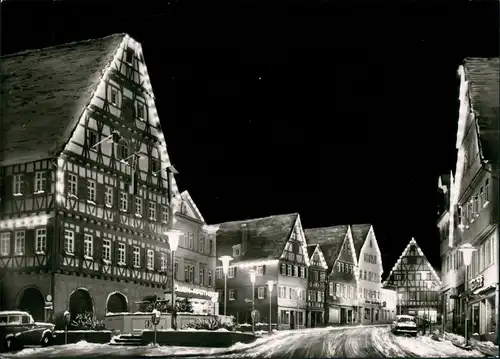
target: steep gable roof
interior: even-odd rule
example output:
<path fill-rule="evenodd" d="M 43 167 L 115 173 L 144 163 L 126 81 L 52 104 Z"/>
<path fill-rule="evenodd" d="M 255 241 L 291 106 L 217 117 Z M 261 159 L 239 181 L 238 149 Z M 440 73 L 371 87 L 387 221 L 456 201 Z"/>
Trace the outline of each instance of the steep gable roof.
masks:
<path fill-rule="evenodd" d="M 308 245 L 307 246 L 307 253 L 310 259 L 311 259 L 318 246 L 317 244 L 310 244 Z"/>
<path fill-rule="evenodd" d="M 242 237 L 242 231 L 246 231 L 247 239 L 247 250 L 242 256 L 235 258 L 233 262 L 261 259 L 279 259 L 283 252 L 286 244 L 295 226 L 298 217 L 298 213 L 275 215 L 261 218 L 227 222 L 218 224 L 219 228 L 216 235 L 217 247 L 217 256 L 226 255 L 232 255 L 232 246 L 241 243 Z M 241 225 L 245 225 L 244 229 Z"/>
<path fill-rule="evenodd" d="M 319 244 L 313 244 L 307 246 L 307 250 L 310 266 L 312 263 L 313 255 L 317 253 L 319 257 L 320 266 L 325 269 L 328 269 L 328 265 L 327 263 L 324 255 Z"/>
<path fill-rule="evenodd" d="M 28 162 L 50 157 L 61 150 L 69 139 L 80 118 L 83 111 L 88 104 L 97 88 L 106 69 L 114 59 L 115 55 L 126 34 L 115 34 L 103 38 L 70 43 L 42 49 L 25 51 L 1 57 L 0 84 L 0 115 L 2 123 L 0 157 L 0 165 Z"/>
<path fill-rule="evenodd" d="M 500 95 L 500 62 L 498 57 L 493 58 L 466 58 L 463 63 L 463 68 L 465 79 L 468 83 L 470 104 L 477 121 L 477 128 L 479 139 L 480 152 L 483 159 L 493 161 L 498 165 L 499 160 L 498 147 L 498 140 L 500 128 L 500 105 L 499 101 Z"/>
<path fill-rule="evenodd" d="M 306 229 L 304 231 L 306 238 L 307 244 L 319 244 L 322 251 L 329 269 L 333 268 L 334 263 L 338 256 L 348 231 L 348 225 L 337 225 L 339 226 L 322 227 L 318 228 Z"/>
<path fill-rule="evenodd" d="M 191 208 L 187 211 L 190 212 L 189 215 L 198 220 L 205 223 L 205 221 L 198 208 L 192 199 L 190 195 L 187 190 L 186 190 L 181 193 L 181 196 L 182 200 Z"/>
<path fill-rule="evenodd" d="M 353 243 L 355 248 L 356 256 L 357 260 L 359 260 L 360 253 L 365 241 L 372 226 L 371 224 L 354 224 L 352 225 L 351 226 L 351 231 L 353 239 Z"/>

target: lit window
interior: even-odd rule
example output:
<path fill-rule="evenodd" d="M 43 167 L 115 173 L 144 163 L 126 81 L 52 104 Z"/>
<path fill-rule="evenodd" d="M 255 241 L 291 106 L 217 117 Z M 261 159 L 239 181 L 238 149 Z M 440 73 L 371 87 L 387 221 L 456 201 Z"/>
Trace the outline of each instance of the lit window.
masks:
<path fill-rule="evenodd" d="M 124 192 L 120 192 L 120 210 L 123 211 L 127 211 L 128 209 L 128 194 Z"/>
<path fill-rule="evenodd" d="M 265 287 L 259 287 L 258 290 L 258 299 L 264 299 L 265 293 Z"/>
<path fill-rule="evenodd" d="M 5 233 L 1 233 L 0 242 L 0 255 L 4 256 L 8 256 L 10 254 L 11 240 L 11 234 L 7 232 L 3 232 Z"/>
<path fill-rule="evenodd" d="M 14 254 L 17 255 L 23 255 L 25 252 L 25 231 L 16 231 L 15 234 L 15 245 Z"/>
<path fill-rule="evenodd" d="M 155 269 L 154 268 L 154 250 L 148 249 L 147 254 L 147 268 L 151 270 Z"/>
<path fill-rule="evenodd" d="M 68 176 L 68 194 L 70 195 L 77 196 L 77 185 L 78 179 L 76 174 L 69 173 Z"/>
<path fill-rule="evenodd" d="M 117 105 L 118 99 L 118 91 L 116 89 L 112 88 L 111 91 L 111 103 L 115 105 Z"/>
<path fill-rule="evenodd" d="M 87 197 L 89 201 L 95 202 L 96 196 L 96 182 L 94 181 L 90 181 L 89 179 L 87 186 Z"/>
<path fill-rule="evenodd" d="M 46 172 L 36 172 L 35 175 L 35 192 L 40 192 L 45 190 L 46 188 Z"/>
<path fill-rule="evenodd" d="M 142 216 L 142 198 L 138 197 L 136 197 L 135 200 L 135 214 L 139 216 Z"/>
<path fill-rule="evenodd" d="M 13 191 L 15 195 L 19 195 L 23 193 L 24 182 L 24 178 L 22 174 L 18 174 L 13 176 Z"/>
<path fill-rule="evenodd" d="M 45 228 L 40 228 L 36 230 L 36 244 L 35 242 L 36 253 L 45 253 L 46 249 L 47 241 L 47 232 Z"/>
<path fill-rule="evenodd" d="M 236 298 L 236 291 L 234 290 L 229 290 L 229 300 L 235 300 Z"/>
<path fill-rule="evenodd" d="M 105 191 L 105 202 L 106 206 L 111 207 L 112 207 L 113 201 L 113 188 L 109 186 L 106 186 Z"/>
<path fill-rule="evenodd" d="M 93 256 L 93 236 L 89 234 L 85 234 L 84 237 L 84 256 L 87 258 L 92 258 Z"/>
<path fill-rule="evenodd" d="M 134 267 L 140 267 L 140 247 L 134 246 L 133 249 L 133 263 Z"/>
<path fill-rule="evenodd" d="M 161 253 L 160 256 L 160 269 L 162 272 L 166 272 L 167 271 L 168 261 L 167 255 L 165 253 Z"/>
<path fill-rule="evenodd" d="M 126 251 L 126 245 L 123 243 L 119 243 L 118 246 L 118 264 L 125 265 L 126 263 L 126 259 L 125 261 L 126 255 L 125 257 Z"/>
<path fill-rule="evenodd" d="M 75 246 L 74 237 L 74 232 L 70 230 L 65 230 L 64 245 L 64 247 L 65 253 L 72 254 L 74 253 L 74 244 Z"/>
<path fill-rule="evenodd" d="M 155 221 L 156 219 L 156 203 L 151 201 L 150 201 L 148 205 L 148 207 L 149 219 Z"/>
<path fill-rule="evenodd" d="M 137 115 L 139 119 L 143 119 L 145 118 L 144 115 L 144 105 L 142 103 L 138 103 L 137 108 Z"/>
<path fill-rule="evenodd" d="M 97 135 L 94 131 L 90 130 L 87 130 L 88 147 L 92 150 L 96 151 L 96 145 L 98 141 L 97 136 Z"/>
<path fill-rule="evenodd" d="M 107 239 L 104 239 L 103 242 L 103 250 L 102 257 L 103 255 L 103 260 L 107 261 L 111 261 L 111 241 Z"/>

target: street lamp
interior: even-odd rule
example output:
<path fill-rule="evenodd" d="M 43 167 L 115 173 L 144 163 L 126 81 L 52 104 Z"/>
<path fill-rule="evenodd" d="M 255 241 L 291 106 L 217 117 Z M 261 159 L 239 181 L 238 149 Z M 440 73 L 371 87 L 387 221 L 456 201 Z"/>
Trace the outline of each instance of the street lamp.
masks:
<path fill-rule="evenodd" d="M 252 321 L 252 332 L 255 333 L 255 286 L 256 276 L 256 272 L 253 268 L 249 270 L 250 280 L 252 284 L 252 311 L 251 315 Z"/>
<path fill-rule="evenodd" d="M 468 293 L 469 289 L 468 274 L 468 267 L 471 265 L 473 252 L 477 251 L 477 249 L 469 243 L 460 246 L 458 249 L 463 255 L 463 261 L 465 268 L 465 278 L 464 282 L 467 295 L 465 298 L 465 346 L 468 346 L 468 309 L 469 311 L 468 304 Z"/>
<path fill-rule="evenodd" d="M 272 310 L 272 294 L 274 283 L 274 281 L 270 280 L 267 281 L 269 296 L 269 331 L 272 332 L 272 314 L 271 316 Z"/>
<path fill-rule="evenodd" d="M 401 315 L 402 309 L 402 303 L 403 293 L 398 293 L 397 296 L 398 296 L 399 308 L 399 315 Z"/>
<path fill-rule="evenodd" d="M 175 322 L 175 329 L 174 327 L 174 322 L 175 300 L 175 282 L 174 284 L 175 276 L 175 268 L 174 264 L 175 256 L 175 252 L 178 248 L 179 238 L 182 234 L 182 232 L 178 230 L 173 229 L 167 231 L 166 234 L 168 237 L 168 241 L 171 253 L 171 261 L 172 265 L 171 276 L 171 295 L 172 317 L 172 328 L 177 330 Z"/>
<path fill-rule="evenodd" d="M 222 262 L 223 266 L 224 282 L 224 316 L 228 315 L 227 314 L 227 277 L 229 266 L 229 262 L 234 259 L 230 256 L 222 256 L 218 259 Z"/>

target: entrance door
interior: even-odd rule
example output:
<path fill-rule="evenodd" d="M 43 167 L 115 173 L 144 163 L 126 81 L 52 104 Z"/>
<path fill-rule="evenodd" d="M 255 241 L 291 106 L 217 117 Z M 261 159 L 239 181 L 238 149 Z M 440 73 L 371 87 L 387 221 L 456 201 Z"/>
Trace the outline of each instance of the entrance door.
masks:
<path fill-rule="evenodd" d="M 473 305 L 472 310 L 472 331 L 471 335 L 478 333 L 479 335 L 479 327 L 480 329 L 479 322 L 479 303 L 477 303 Z"/>
<path fill-rule="evenodd" d="M 290 329 L 295 329 L 295 313 L 294 311 L 290 311 Z"/>

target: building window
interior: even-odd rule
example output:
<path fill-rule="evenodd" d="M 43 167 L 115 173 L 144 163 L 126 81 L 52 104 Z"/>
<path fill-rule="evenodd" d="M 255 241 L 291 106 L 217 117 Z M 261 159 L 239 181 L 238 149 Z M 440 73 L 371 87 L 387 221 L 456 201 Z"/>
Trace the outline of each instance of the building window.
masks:
<path fill-rule="evenodd" d="M 120 192 L 120 210 L 126 212 L 128 209 L 128 194 L 125 192 Z"/>
<path fill-rule="evenodd" d="M 210 269 L 208 272 L 208 286 L 211 287 L 212 285 L 212 272 Z"/>
<path fill-rule="evenodd" d="M 236 291 L 234 290 L 229 290 L 229 299 L 230 301 L 235 300 L 236 300 Z"/>
<path fill-rule="evenodd" d="M 236 245 L 234 246 L 233 247 L 233 257 L 239 257 L 241 253 L 241 247 L 240 245 Z"/>
<path fill-rule="evenodd" d="M 305 278 L 305 272 L 306 274 L 305 269 L 304 267 L 300 267 L 300 276 L 301 278 Z"/>
<path fill-rule="evenodd" d="M 16 231 L 15 234 L 15 245 L 14 254 L 17 255 L 23 255 L 25 252 L 25 231 Z"/>
<path fill-rule="evenodd" d="M 298 266 L 294 266 L 293 269 L 293 275 L 296 277 L 298 277 L 299 273 L 298 268 Z"/>
<path fill-rule="evenodd" d="M 103 239 L 103 249 L 102 256 L 104 261 L 111 262 L 111 241 L 107 239 Z"/>
<path fill-rule="evenodd" d="M 105 191 L 105 205 L 108 207 L 112 207 L 113 201 L 113 188 L 109 186 L 106 186 Z"/>
<path fill-rule="evenodd" d="M 264 266 L 260 265 L 262 266 L 257 266 L 256 274 L 260 276 L 264 275 Z"/>
<path fill-rule="evenodd" d="M 169 211 L 167 206 L 162 206 L 162 222 L 164 223 L 168 223 L 169 215 Z"/>
<path fill-rule="evenodd" d="M 36 229 L 36 240 L 35 245 L 36 253 L 38 254 L 45 253 L 46 249 L 47 241 L 47 233 L 46 228 L 38 228 L 40 229 Z"/>
<path fill-rule="evenodd" d="M 140 267 L 140 247 L 136 246 L 134 246 L 133 249 L 133 266 L 136 267 Z"/>
<path fill-rule="evenodd" d="M 95 147 L 98 142 L 97 138 L 97 134 L 93 131 L 91 130 L 87 130 L 87 134 L 88 144 L 89 149 L 94 150 L 95 152 L 96 148 Z"/>
<path fill-rule="evenodd" d="M 293 272 L 292 274 L 292 265 L 287 265 L 287 274 L 288 276 L 292 276 Z"/>
<path fill-rule="evenodd" d="M 65 234 L 64 247 L 65 253 L 72 254 L 74 253 L 74 244 L 75 246 L 74 237 L 74 231 L 66 230 L 65 229 Z"/>
<path fill-rule="evenodd" d="M 10 253 L 11 240 L 11 236 L 10 233 L 6 232 L 2 233 L 1 232 L 0 243 L 0 254 L 3 256 L 8 256 Z"/>
<path fill-rule="evenodd" d="M 354 296 L 354 288 L 355 287 L 351 286 L 349 288 L 349 298 L 351 298 L 351 300 Z"/>
<path fill-rule="evenodd" d="M 149 201 L 148 206 L 148 215 L 150 220 L 156 221 L 156 203 L 151 201 Z"/>
<path fill-rule="evenodd" d="M 110 99 L 112 104 L 117 105 L 118 99 L 118 91 L 116 89 L 112 88 L 111 91 L 111 99 Z"/>
<path fill-rule="evenodd" d="M 190 283 L 194 283 L 194 268 L 195 270 L 194 266 L 190 265 L 192 266 L 189 266 L 189 281 Z"/>
<path fill-rule="evenodd" d="M 161 168 L 160 167 L 160 162 L 156 159 L 151 159 L 151 169 L 153 173 L 155 173 L 159 172 Z"/>
<path fill-rule="evenodd" d="M 485 180 L 484 191 L 484 202 L 483 207 L 485 207 L 489 202 L 489 179 L 487 179 Z"/>
<path fill-rule="evenodd" d="M 77 175 L 75 174 L 69 173 L 68 176 L 68 194 L 73 196 L 77 196 L 77 181 L 78 183 Z"/>
<path fill-rule="evenodd" d="M 136 216 L 142 217 L 142 198 L 140 197 L 135 197 L 135 212 Z"/>
<path fill-rule="evenodd" d="M 227 273 L 228 278 L 234 278 L 235 276 L 235 267 L 229 267 L 228 270 L 228 275 Z"/>
<path fill-rule="evenodd" d="M 213 247 L 213 241 L 211 238 L 209 241 L 209 254 L 212 255 L 214 250 Z"/>
<path fill-rule="evenodd" d="M 223 278 L 223 269 L 219 267 L 217 267 L 216 270 L 216 278 L 219 279 Z"/>
<path fill-rule="evenodd" d="M 126 263 L 126 244 L 124 243 L 119 243 L 118 246 L 118 264 L 123 265 L 127 264 Z"/>
<path fill-rule="evenodd" d="M 179 265 L 178 262 L 175 262 L 174 265 L 174 279 L 177 280 L 178 280 Z"/>
<path fill-rule="evenodd" d="M 161 253 L 160 256 L 160 271 L 165 272 L 167 271 L 168 263 L 167 255 L 165 253 Z"/>
<path fill-rule="evenodd" d="M 95 202 L 96 198 L 96 185 L 95 181 L 93 181 L 89 180 L 87 184 L 87 197 L 88 201 Z"/>
<path fill-rule="evenodd" d="M 126 144 L 120 144 L 118 147 L 118 156 L 120 160 L 125 161 L 129 156 L 128 149 L 128 145 Z"/>
<path fill-rule="evenodd" d="M 36 172 L 35 175 L 35 192 L 41 192 L 45 191 L 46 187 L 46 172 Z"/>
<path fill-rule="evenodd" d="M 189 249 L 192 250 L 193 250 L 194 246 L 194 234 L 192 233 L 188 233 Z"/>
<path fill-rule="evenodd" d="M 336 283 L 336 296 L 339 297 L 341 296 L 341 288 L 340 284 Z"/>
<path fill-rule="evenodd" d="M 258 287 L 258 299 L 264 299 L 265 293 L 265 287 Z"/>
<path fill-rule="evenodd" d="M 134 50 L 130 48 L 129 47 L 126 51 L 126 62 L 130 64 L 134 63 L 133 62 L 134 54 Z"/>
<path fill-rule="evenodd" d="M 476 193 L 476 195 L 474 195 L 473 200 L 474 201 L 473 204 L 473 211 L 476 216 L 479 212 L 479 197 Z"/>
<path fill-rule="evenodd" d="M 205 270 L 204 268 L 200 268 L 199 273 L 199 283 L 200 285 L 204 285 L 205 284 L 204 280 L 205 278 L 204 273 L 205 275 Z"/>
<path fill-rule="evenodd" d="M 144 115 L 144 106 L 143 104 L 139 102 L 137 105 L 137 115 L 139 119 L 143 120 L 145 118 Z"/>
<path fill-rule="evenodd" d="M 200 253 L 204 253 L 204 246 L 205 242 L 204 241 L 204 237 L 200 237 L 199 250 Z"/>
<path fill-rule="evenodd" d="M 23 192 L 24 182 L 24 178 L 22 174 L 17 174 L 13 176 L 13 191 L 14 195 L 21 195 Z"/>
<path fill-rule="evenodd" d="M 147 252 L 147 269 L 152 270 L 154 270 L 154 250 L 150 249 L 148 249 Z"/>
<path fill-rule="evenodd" d="M 334 287 L 333 282 L 329 282 L 329 295 L 332 296 L 334 295 Z"/>
<path fill-rule="evenodd" d="M 91 259 L 93 256 L 93 236 L 89 234 L 85 234 L 84 237 L 84 257 L 87 258 Z"/>

